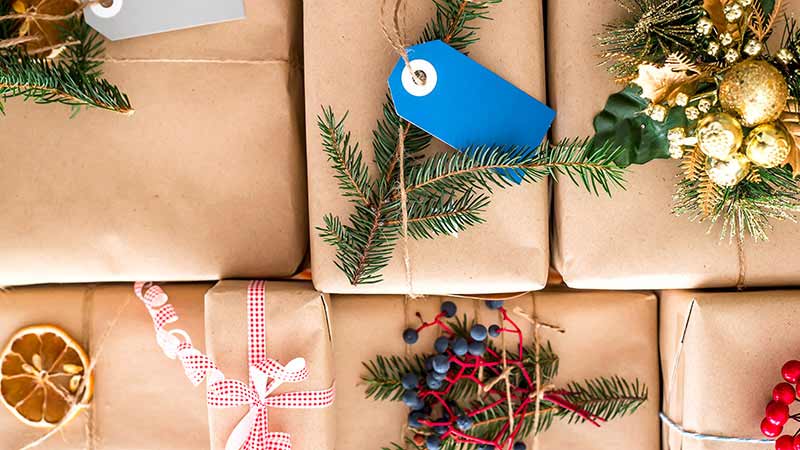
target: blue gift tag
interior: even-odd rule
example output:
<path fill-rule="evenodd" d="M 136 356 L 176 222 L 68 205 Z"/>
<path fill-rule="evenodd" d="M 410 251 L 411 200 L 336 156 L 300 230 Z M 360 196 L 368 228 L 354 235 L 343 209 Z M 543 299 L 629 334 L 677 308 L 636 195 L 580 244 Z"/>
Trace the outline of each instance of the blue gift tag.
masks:
<path fill-rule="evenodd" d="M 478 145 L 495 145 L 525 147 L 534 150 L 543 140 L 555 117 L 554 111 L 489 70 L 441 41 L 437 40 L 418 45 L 408 49 L 410 64 L 415 73 L 424 72 L 424 84 L 417 84 L 402 58 L 398 61 L 389 79 L 389 87 L 398 115 L 449 145 L 459 150 Z M 513 180 L 519 182 L 521 178 L 516 172 L 504 172 Z"/>

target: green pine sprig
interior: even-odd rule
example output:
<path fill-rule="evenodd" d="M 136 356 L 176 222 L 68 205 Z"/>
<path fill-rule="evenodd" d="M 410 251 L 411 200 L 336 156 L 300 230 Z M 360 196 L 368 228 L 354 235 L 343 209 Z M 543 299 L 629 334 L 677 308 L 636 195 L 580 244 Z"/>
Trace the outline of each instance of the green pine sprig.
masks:
<path fill-rule="evenodd" d="M 127 96 L 117 87 L 101 77 L 101 57 L 104 51 L 103 38 L 86 23 L 82 16 L 66 20 L 60 27 L 64 42 L 68 43 L 57 58 L 51 59 L 39 54 L 28 54 L 23 45 L 0 49 L 0 112 L 5 113 L 5 101 L 16 96 L 41 104 L 59 103 L 71 106 L 74 115 L 83 107 L 92 107 L 124 114 L 132 114 L 133 110 Z M 18 24 L 14 21 L 2 21 L 0 29 L 2 39 L 11 38 Z M 7 13 L 11 10 L 10 2 L 4 2 L 1 9 Z"/>
<path fill-rule="evenodd" d="M 572 394 L 569 398 L 570 402 L 591 413 L 606 420 L 612 420 L 616 418 L 633 414 L 643 405 L 648 397 L 648 388 L 638 380 L 631 382 L 618 376 L 602 377 L 586 380 L 582 383 L 572 382 L 567 385 L 566 390 Z M 569 423 L 581 423 L 585 420 L 571 411 L 561 410 L 556 413 L 557 417 L 565 420 Z"/>
<path fill-rule="evenodd" d="M 61 103 L 73 107 L 90 106 L 129 115 L 133 110 L 128 97 L 108 81 L 83 73 L 73 64 L 61 61 L 53 61 L 31 55 L 16 49 L 0 52 L 0 111 L 4 111 L 4 104 L 7 99 L 14 97 L 21 97 L 39 104 Z"/>
<path fill-rule="evenodd" d="M 102 76 L 102 62 L 101 58 L 105 51 L 105 42 L 103 37 L 96 31 L 88 25 L 82 17 L 72 17 L 59 27 L 64 42 L 70 42 L 71 44 L 65 46 L 61 54 L 63 60 L 76 71 L 92 77 L 98 77 Z"/>

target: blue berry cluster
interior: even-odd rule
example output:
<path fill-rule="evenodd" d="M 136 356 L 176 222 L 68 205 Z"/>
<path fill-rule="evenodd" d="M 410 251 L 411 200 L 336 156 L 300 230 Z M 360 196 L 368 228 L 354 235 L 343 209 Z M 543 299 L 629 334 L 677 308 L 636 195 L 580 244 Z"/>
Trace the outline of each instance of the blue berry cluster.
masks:
<path fill-rule="evenodd" d="M 447 408 L 439 408 L 426 403 L 420 396 L 420 391 L 441 391 L 446 381 L 455 382 L 452 379 L 448 380 L 448 374 L 453 366 L 453 359 L 464 357 L 469 354 L 475 357 L 481 357 L 487 352 L 487 338 L 497 338 L 502 332 L 502 328 L 497 325 L 486 326 L 482 324 L 474 324 L 469 331 L 469 338 L 458 336 L 441 336 L 436 339 L 433 346 L 436 353 L 424 359 L 424 374 L 407 373 L 402 376 L 401 383 L 404 390 L 402 400 L 411 410 L 408 417 L 408 425 L 413 429 L 429 428 L 434 433 L 427 436 L 417 435 L 419 445 L 425 444 L 428 450 L 439 450 L 452 427 L 464 433 L 473 427 L 475 421 L 453 402 L 447 401 Z M 457 307 L 453 302 L 447 301 L 442 304 L 440 317 L 453 318 L 457 311 Z M 410 345 L 419 342 L 419 332 L 415 329 L 406 329 L 403 333 L 403 340 Z M 498 310 L 503 306 L 503 301 L 487 301 L 486 306 L 491 309 Z M 525 443 L 518 442 L 513 445 L 513 450 L 525 450 Z M 478 446 L 478 450 L 495 450 L 493 446 Z M 454 418 L 448 411 L 453 411 Z M 434 414 L 435 408 L 439 414 Z"/>

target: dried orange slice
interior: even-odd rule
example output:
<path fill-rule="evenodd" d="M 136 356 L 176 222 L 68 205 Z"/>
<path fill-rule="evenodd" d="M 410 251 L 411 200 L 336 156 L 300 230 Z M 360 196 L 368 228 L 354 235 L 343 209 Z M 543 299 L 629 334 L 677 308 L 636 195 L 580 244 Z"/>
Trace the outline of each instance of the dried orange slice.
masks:
<path fill-rule="evenodd" d="M 51 427 L 71 420 L 91 399 L 93 388 L 93 378 L 91 374 L 86 378 L 89 367 L 89 358 L 79 344 L 60 328 L 49 325 L 40 325 L 23 329 L 13 336 L 0 356 L 0 392 L 3 404 L 22 422 L 33 427 Z"/>

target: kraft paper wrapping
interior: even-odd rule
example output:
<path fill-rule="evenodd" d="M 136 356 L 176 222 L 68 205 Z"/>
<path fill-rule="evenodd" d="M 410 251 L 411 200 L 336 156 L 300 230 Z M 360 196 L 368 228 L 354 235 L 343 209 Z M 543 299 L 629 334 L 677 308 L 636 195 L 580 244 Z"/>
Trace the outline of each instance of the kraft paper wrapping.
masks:
<path fill-rule="evenodd" d="M 137 112 L 129 118 L 98 110 L 86 110 L 71 120 L 69 107 L 10 101 L 1 123 L 6 148 L 19 150 L 0 153 L 1 180 L 0 246 L 5 257 L 0 262 L 0 286 L 59 282 L 129 281 L 147 279 L 186 281 L 218 279 L 222 277 L 278 277 L 292 275 L 306 252 L 307 219 L 302 126 L 302 75 L 299 67 L 301 6 L 297 0 L 247 1 L 245 20 L 108 43 L 104 75 L 128 93 Z"/>
<path fill-rule="evenodd" d="M 333 382 L 333 354 L 326 298 L 306 282 L 266 282 L 266 336 L 267 356 L 284 364 L 297 357 L 304 357 L 311 376 L 303 383 L 284 383 L 275 393 L 327 389 Z M 206 294 L 206 347 L 210 358 L 215 361 L 227 378 L 248 382 L 247 288 L 250 281 L 221 281 Z M 336 426 L 334 406 L 322 409 L 269 409 L 269 430 L 291 433 L 294 450 L 333 450 Z M 248 411 L 248 406 L 236 408 L 208 409 L 212 449 L 224 449 L 230 432 Z"/>
<path fill-rule="evenodd" d="M 80 414 L 59 433 L 36 449 L 83 450 L 90 449 L 137 450 L 157 447 L 166 450 L 200 450 L 208 448 L 208 422 L 205 401 L 205 389 L 201 386 L 195 388 L 189 383 L 179 363 L 166 357 L 156 343 L 151 319 L 134 294 L 131 285 L 121 284 L 92 286 L 79 285 L 59 287 L 51 286 L 14 289 L 0 293 L 0 346 L 4 347 L 10 337 L 20 329 L 31 325 L 50 324 L 61 327 L 82 344 L 90 355 L 95 354 L 110 323 L 128 301 L 118 321 L 105 341 L 95 369 L 95 388 L 91 408 Z M 201 344 L 203 337 L 203 296 L 211 284 L 176 284 L 164 286 L 180 316 L 180 326 Z M 48 430 L 31 428 L 18 422 L 4 407 L 0 407 L 0 448 L 14 450 L 35 440 Z"/>
<path fill-rule="evenodd" d="M 773 387 L 782 381 L 781 368 L 786 361 L 797 358 L 800 342 L 800 291 L 711 292 L 688 291 L 666 291 L 661 294 L 660 333 L 661 361 L 664 384 L 665 414 L 689 431 L 718 436 L 764 439 L 759 430 L 766 405 L 771 400 Z M 664 450 L 765 450 L 775 445 L 699 441 L 691 437 L 681 437 L 680 433 L 664 427 Z M 667 391 L 670 375 L 686 320 L 689 306 L 693 297 L 696 301 L 691 315 L 671 394 Z M 790 423 L 785 429 L 788 434 L 794 433 Z"/>
<path fill-rule="evenodd" d="M 334 174 L 322 149 L 316 121 L 322 105 L 330 105 L 339 116 L 349 111 L 346 127 L 353 133 L 353 142 L 358 142 L 372 173 L 376 173 L 372 155 L 371 133 L 382 113 L 381 108 L 387 89 L 387 79 L 398 58 L 382 33 L 379 21 L 381 1 L 371 0 L 331 1 L 327 0 L 306 0 L 304 4 L 306 73 L 314 75 L 306 77 L 306 110 L 312 268 L 315 286 L 322 291 L 333 293 L 395 293 L 408 292 L 401 246 L 397 246 L 392 262 L 383 272 L 384 281 L 379 284 L 353 287 L 335 265 L 335 249 L 322 241 L 316 228 L 322 225 L 324 214 L 339 215 L 346 224 L 353 205 L 340 194 Z M 433 240 L 409 241 L 414 292 L 432 293 L 461 293 L 522 291 L 542 289 L 546 283 L 549 261 L 548 225 L 549 205 L 547 183 L 540 183 L 495 191 L 491 205 L 484 214 L 486 223 L 460 233 L 457 237 L 441 236 Z M 471 57 L 541 101 L 545 100 L 544 49 L 541 0 L 519 2 L 509 1 L 491 8 L 492 21 L 480 21 L 480 42 L 469 49 Z M 408 4 L 408 37 L 414 40 L 426 22 L 433 17 L 434 5 L 431 0 L 410 0 Z M 434 148 L 441 151 L 448 148 L 438 142 Z"/>
<path fill-rule="evenodd" d="M 657 160 L 644 165 L 632 165 L 627 176 L 627 190 L 615 190 L 612 198 L 588 194 L 566 182 L 557 183 L 554 188 L 554 209 L 553 254 L 554 264 L 570 287 L 608 289 L 676 289 L 705 287 L 762 286 L 792 285 L 800 281 L 800 259 L 790 257 L 800 249 L 797 224 L 774 222 L 775 227 L 766 243 L 745 242 L 744 248 L 743 279 L 739 280 L 740 268 L 736 243 L 719 239 L 719 225 L 708 234 L 708 224 L 693 223 L 686 217 L 675 217 L 671 212 L 679 165 L 676 160 Z M 627 14 L 612 0 L 559 0 L 548 5 L 550 99 L 558 114 L 553 130 L 554 138 L 593 135 L 592 118 L 603 109 L 608 95 L 622 89 L 599 63 L 595 34 L 603 31 L 603 25 Z"/>
<path fill-rule="evenodd" d="M 518 306 L 529 312 L 533 311 L 534 302 L 539 320 L 566 328 L 565 335 L 542 330 L 542 340 L 549 340 L 560 357 L 560 373 L 555 383 L 559 385 L 592 377 L 618 375 L 631 379 L 637 378 L 648 386 L 650 399 L 633 415 L 607 423 L 600 429 L 588 424 L 570 425 L 556 421 L 552 428 L 539 437 L 539 449 L 623 450 L 658 450 L 660 437 L 658 417 L 660 399 L 657 330 L 657 302 L 654 295 L 634 292 L 570 292 L 549 290 L 506 302 L 510 310 Z M 458 306 L 458 315 L 478 316 L 483 323 L 496 323 L 496 312 L 489 310 L 478 301 L 440 297 L 428 297 L 423 300 L 405 300 L 403 296 L 369 296 L 337 295 L 332 298 L 338 395 L 336 406 L 338 422 L 337 449 L 378 449 L 400 440 L 408 409 L 401 403 L 368 400 L 364 399 L 364 386 L 359 384 L 365 368 L 360 364 L 373 359 L 378 355 L 404 355 L 407 349 L 400 335 L 408 325 L 418 325 L 415 312 L 420 312 L 427 321 L 432 319 L 445 299 L 454 301 Z M 435 331 L 421 333 L 419 342 L 410 348 L 411 352 L 429 352 L 437 335 Z M 529 341 L 533 341 L 533 327 L 526 322 L 518 321 Z M 364 419 L 369 416 L 369 423 L 381 425 L 369 428 L 369 433 L 364 432 Z M 528 448 L 533 448 L 531 437 Z"/>

